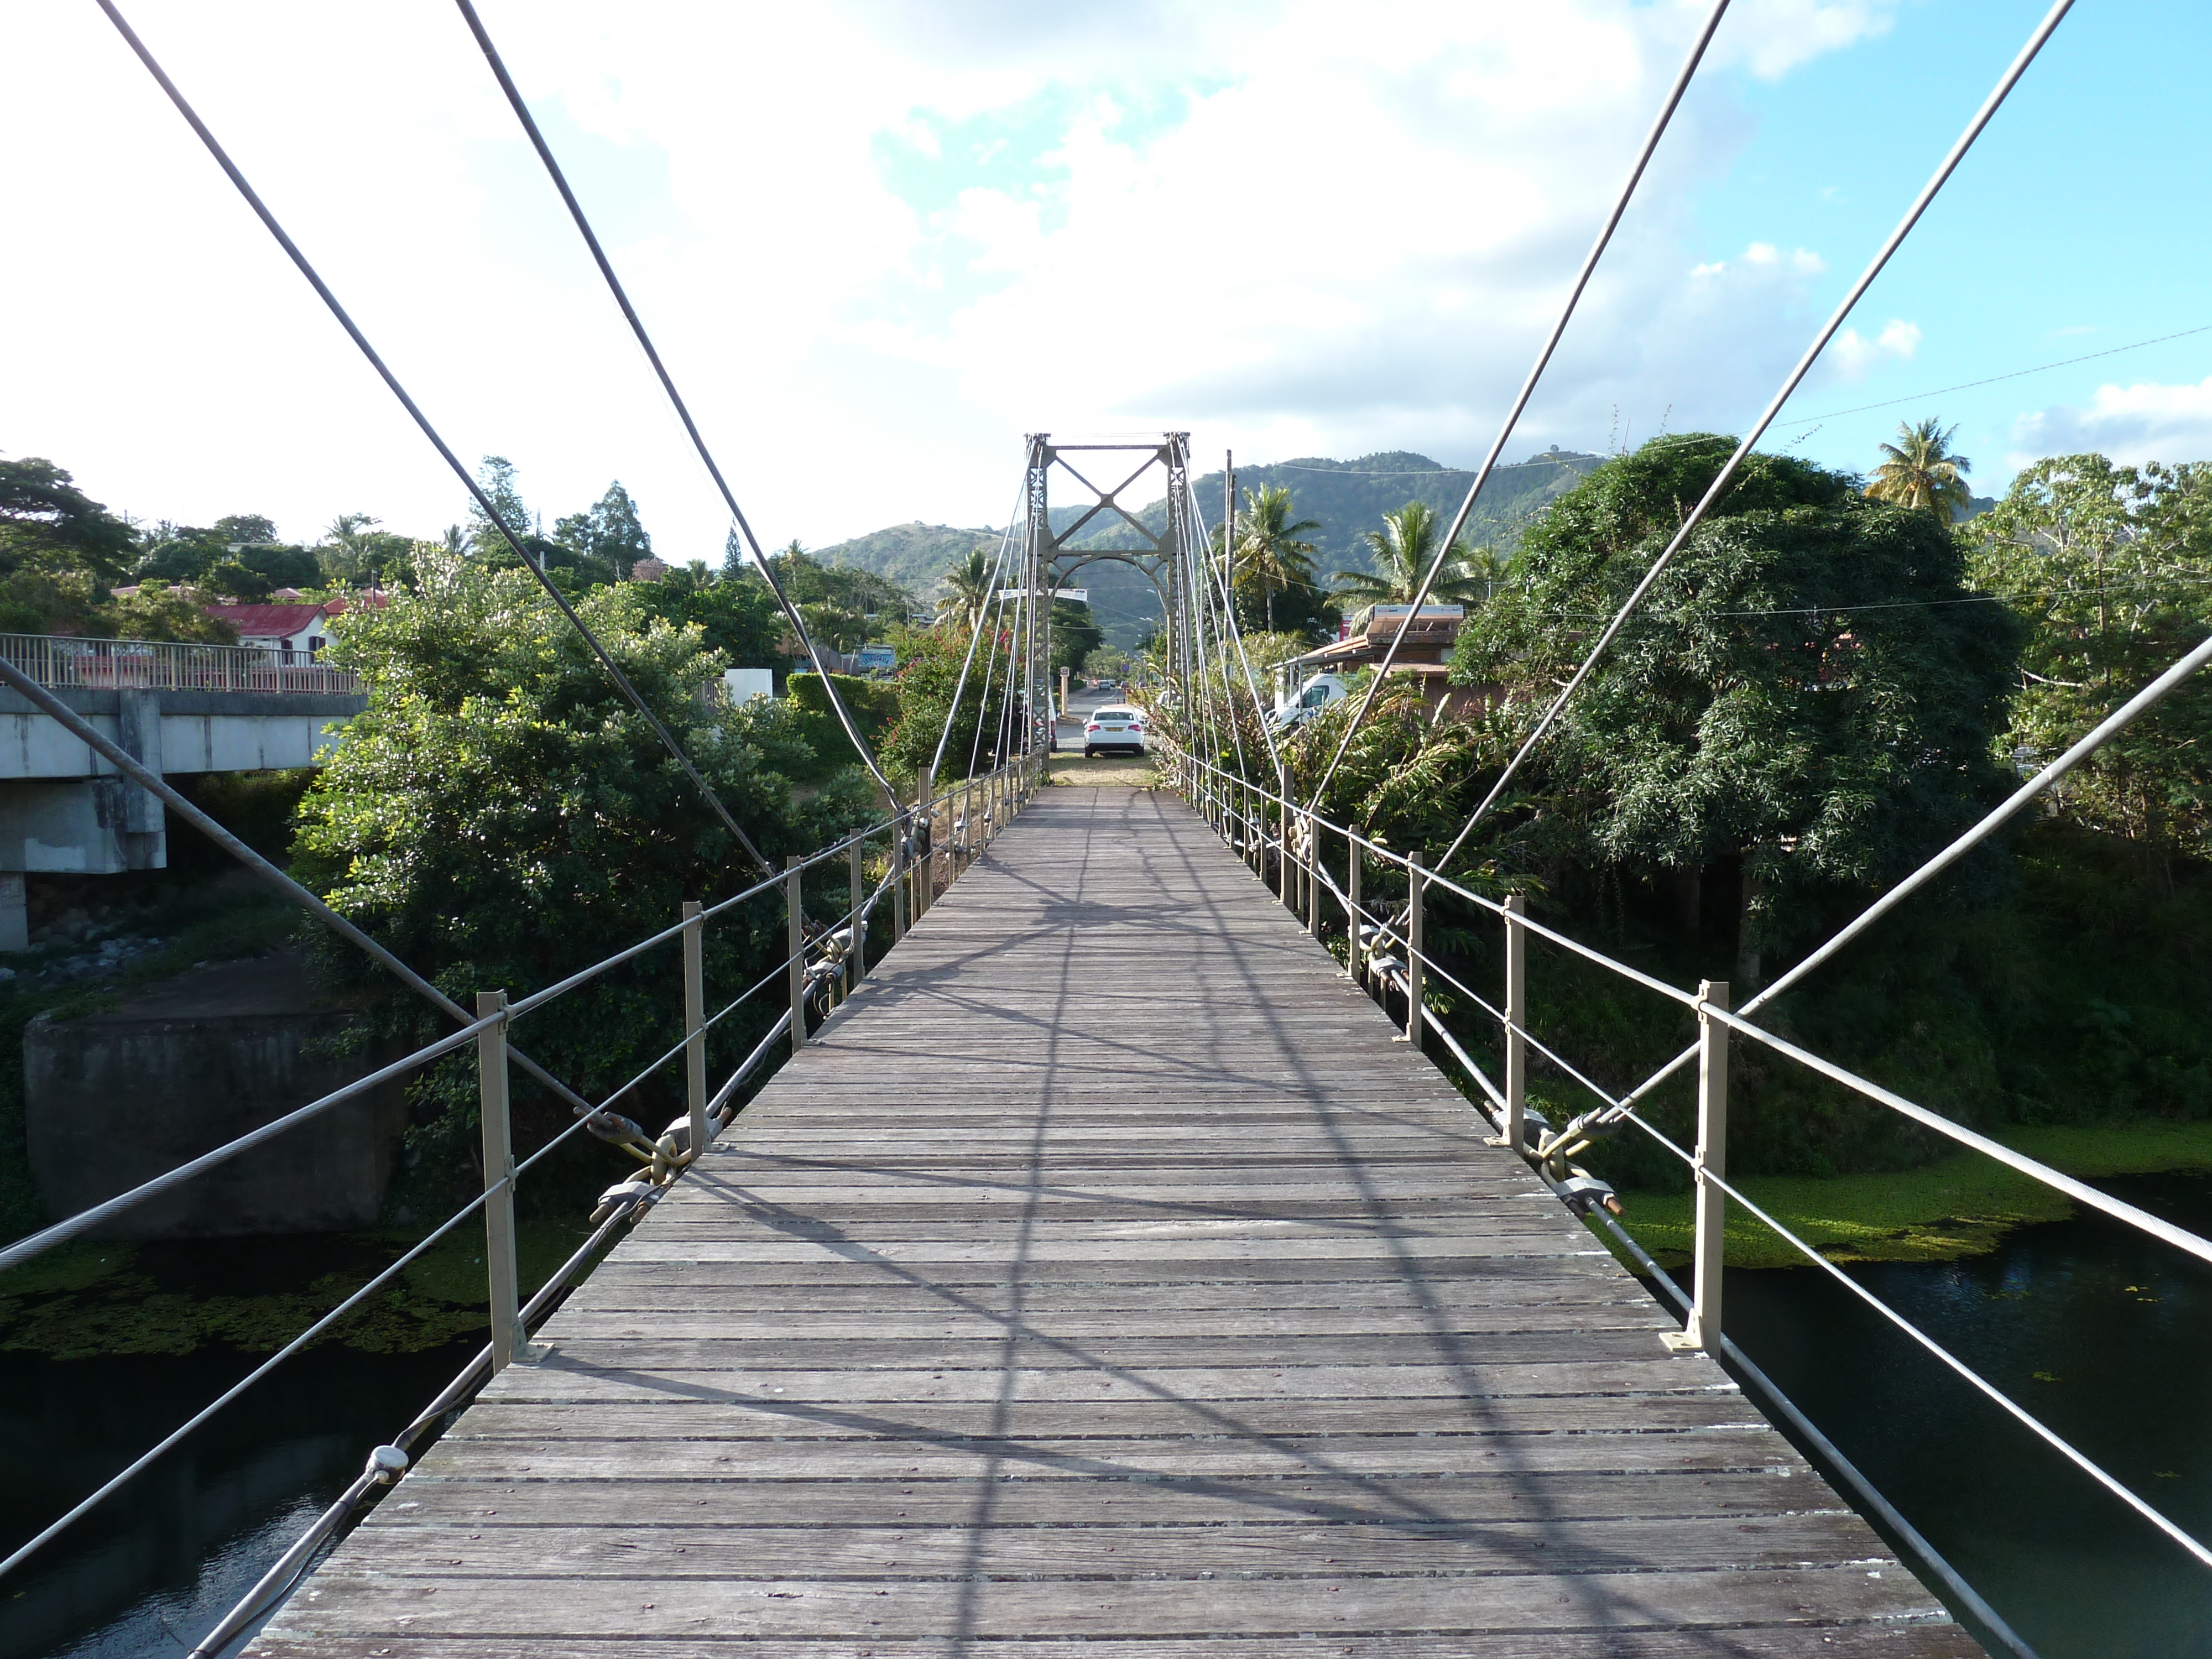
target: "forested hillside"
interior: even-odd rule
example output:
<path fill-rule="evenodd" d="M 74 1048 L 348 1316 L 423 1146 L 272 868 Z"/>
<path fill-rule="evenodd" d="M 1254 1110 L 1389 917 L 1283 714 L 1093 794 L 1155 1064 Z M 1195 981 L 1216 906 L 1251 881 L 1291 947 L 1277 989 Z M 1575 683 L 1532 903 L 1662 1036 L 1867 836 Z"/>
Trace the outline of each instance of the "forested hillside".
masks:
<path fill-rule="evenodd" d="M 1274 485 L 1291 491 L 1294 518 L 1316 520 L 1321 526 L 1310 533 L 1321 572 L 1373 568 L 1362 535 L 1380 526 L 1382 514 L 1416 500 L 1449 515 L 1455 513 L 1474 476 L 1413 452 L 1382 452 L 1346 462 L 1318 457 L 1237 467 L 1238 494 Z M 822 561 L 877 571 L 904 584 L 927 601 L 934 596 L 941 573 L 979 544 L 996 554 L 1000 531 L 924 525 L 920 521 L 888 527 L 818 551 Z M 1471 545 L 1511 545 L 1536 512 L 1601 462 L 1601 456 L 1556 449 L 1495 470 L 1470 520 L 1466 538 Z M 1097 563 L 1085 568 L 1074 580 L 1091 589 L 1093 612 L 1112 645 L 1127 649 L 1140 641 L 1159 614 L 1158 600 L 1144 576 L 1125 563 Z M 1126 524 L 1103 514 L 1075 540 L 1076 547 L 1128 546 L 1134 540 Z M 1079 486 L 1055 472 L 1052 521 L 1061 531 L 1085 511 Z M 1195 481 L 1200 507 L 1210 526 L 1221 516 L 1223 476 L 1218 469 Z M 1165 501 L 1156 499 L 1135 514 L 1155 534 L 1165 529 Z"/>

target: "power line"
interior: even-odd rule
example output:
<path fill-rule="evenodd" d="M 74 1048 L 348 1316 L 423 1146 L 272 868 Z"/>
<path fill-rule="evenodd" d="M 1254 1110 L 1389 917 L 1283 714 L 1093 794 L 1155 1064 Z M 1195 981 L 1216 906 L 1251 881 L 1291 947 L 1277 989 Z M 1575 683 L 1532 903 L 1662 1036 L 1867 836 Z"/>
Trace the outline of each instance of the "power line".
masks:
<path fill-rule="evenodd" d="M 747 520 L 559 165 L 470 0 L 457 0 L 458 7 L 586 243 L 608 288 L 632 331 L 710 477 L 721 495 L 757 565 L 822 678 L 825 694 L 849 741 L 896 811 L 901 807 L 897 794 L 861 735 L 827 670 L 799 611 L 784 591 Z"/>
<path fill-rule="evenodd" d="M 1820 330 L 1760 415 L 1603 630 L 1572 675 L 1437 861 L 1436 869 L 1443 870 L 1545 733 L 1674 557 L 1732 483 L 1737 472 L 1858 303 L 1926 211 L 2070 9 L 2074 0 L 2056 0 L 1854 283 Z"/>
<path fill-rule="evenodd" d="M 2078 356 L 1941 388 L 1782 423 L 1789 427 L 1808 425 L 1825 420 L 1891 407 L 2042 373 L 2185 337 L 2212 331 L 2212 325 L 2206 325 Z"/>
<path fill-rule="evenodd" d="M 621 691 L 637 709 L 742 848 L 766 874 L 775 872 L 675 738 L 522 543 L 521 538 L 422 411 L 148 48 L 110 0 L 96 0 L 103 11 L 252 209 L 484 514 L 592 651 Z"/>

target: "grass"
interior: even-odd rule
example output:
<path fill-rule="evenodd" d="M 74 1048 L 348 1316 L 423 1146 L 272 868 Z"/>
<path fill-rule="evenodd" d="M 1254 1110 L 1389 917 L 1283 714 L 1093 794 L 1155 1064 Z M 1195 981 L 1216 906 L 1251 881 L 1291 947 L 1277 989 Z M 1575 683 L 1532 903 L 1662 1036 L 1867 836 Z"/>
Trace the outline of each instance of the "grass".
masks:
<path fill-rule="evenodd" d="M 1079 747 L 1072 751 L 1065 748 L 1049 757 L 1048 777 L 1050 783 L 1079 787 L 1121 787 L 1148 789 L 1156 786 L 1156 776 L 1150 756 L 1085 757 Z"/>
<path fill-rule="evenodd" d="M 2039 1182 L 1978 1152 L 1964 1152 L 1913 1170 L 1826 1177 L 1751 1175 L 1731 1182 L 1832 1261 L 1935 1261 L 1988 1253 L 2015 1226 L 2068 1218 L 2072 1203 Z M 2014 1127 L 1996 1136 L 2005 1144 L 2077 1178 L 2212 1168 L 2212 1123 L 2144 1120 L 2125 1123 Z M 1686 1263 L 1693 1231 L 1692 1196 L 1686 1192 L 1625 1192 L 1625 1226 L 1665 1267 Z M 1782 1267 L 1806 1266 L 1802 1255 L 1741 1207 L 1730 1206 L 1725 1231 L 1727 1262 L 1741 1267 Z"/>

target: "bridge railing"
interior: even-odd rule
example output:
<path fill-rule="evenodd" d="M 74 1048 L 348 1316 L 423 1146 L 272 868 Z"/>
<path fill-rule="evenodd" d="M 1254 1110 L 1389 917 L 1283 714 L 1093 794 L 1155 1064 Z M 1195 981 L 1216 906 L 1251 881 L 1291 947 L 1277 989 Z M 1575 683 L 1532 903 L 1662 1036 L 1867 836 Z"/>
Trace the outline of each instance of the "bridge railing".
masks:
<path fill-rule="evenodd" d="M 2021 1153 L 1783 1038 L 1732 1012 L 1727 983 L 1706 980 L 1693 991 L 1671 985 L 1528 917 L 1522 895 L 1492 897 L 1424 866 L 1418 854 L 1381 846 L 1351 827 L 1322 819 L 1285 795 L 1163 741 L 1156 744 L 1172 783 L 1265 880 L 1272 863 L 1277 891 L 1316 939 L 1328 945 L 1323 895 L 1342 924 L 1346 974 L 1375 994 L 1401 997 L 1407 1036 L 1417 1047 L 1432 1032 L 1482 1094 L 1499 1144 L 1522 1155 L 1568 1206 L 1607 1235 L 1679 1304 L 1686 1322 L 1679 1346 L 1717 1351 L 1786 1407 L 1788 1403 L 1722 1331 L 1723 1242 L 1728 1204 L 1736 1203 L 2057 1454 L 2203 1565 L 2212 1568 L 2212 1549 L 1879 1297 L 1727 1178 L 1728 1066 L 1731 1036 L 1752 1042 L 1923 1127 L 1984 1155 L 2197 1261 L 2212 1264 L 2212 1242 Z M 1636 1103 L 1672 1066 L 1636 1091 L 1616 1096 L 1534 1034 L 1525 957 L 1531 938 L 1575 956 L 1689 1011 L 1698 1021 L 1697 1141 L 1687 1148 L 1651 1122 Z M 1575 1161 L 1621 1124 L 1632 1125 L 1689 1169 L 1696 1194 L 1692 1290 L 1685 1296 L 1617 1219 L 1621 1206 L 1610 1185 Z M 1505 983 L 1497 1002 L 1468 986 L 1423 939 L 1431 889 L 1493 916 L 1502 929 Z M 1480 1012 L 1498 1028 L 1503 1077 L 1493 1079 L 1428 1003 L 1431 980 Z M 1532 1055 L 1540 1057 L 1602 1104 L 1556 1127 L 1527 1103 L 1526 1084 Z M 1786 1413 L 1847 1475 L 1883 1520 L 1917 1540 L 1911 1528 L 1793 1407 Z M 1404 898 L 1383 907 L 1363 888 L 1363 873 L 1371 866 L 1404 883 Z M 1921 1540 L 1917 1543 L 1954 1589 L 1979 1602 Z M 1324 854 L 1329 839 L 1342 854 L 1345 881 L 1339 884 Z"/>
<path fill-rule="evenodd" d="M 370 1453 L 365 1470 L 192 1653 L 217 1655 L 281 1601 L 320 1547 L 370 1496 L 399 1479 L 419 1444 L 488 1377 L 537 1355 L 527 1338 L 623 1227 L 640 1221 L 743 1108 L 738 1095 L 785 1047 L 793 1054 L 867 973 L 867 933 L 877 906 L 888 903 L 893 945 L 1025 805 L 1043 777 L 1042 756 L 1029 756 L 938 789 L 925 777 L 912 807 L 873 823 L 709 906 L 687 901 L 675 923 L 549 986 L 512 1000 L 500 989 L 478 994 L 475 1019 L 389 1064 L 142 1184 L 0 1249 L 0 1272 L 87 1233 L 161 1194 L 471 1045 L 477 1051 L 484 1189 L 276 1352 L 0 1562 L 3 1577 L 401 1275 L 408 1267 L 482 1212 L 491 1340 L 410 1425 Z M 517 1023 L 626 962 L 672 944 L 683 950 L 682 1038 L 544 1144 L 517 1161 L 508 1111 L 509 1034 Z M 586 1242 L 525 1303 L 515 1257 L 515 1191 L 519 1177 L 580 1131 L 625 1149 L 641 1167 L 600 1194 Z M 763 975 L 711 1015 L 707 1012 L 703 945 L 706 927 L 737 908 L 773 893 L 783 899 L 787 951 Z M 705 1039 L 714 1026 L 781 985 L 787 1004 L 739 1066 L 709 1095 Z M 656 1137 L 614 1109 L 679 1056 L 684 1060 L 686 1110 Z M 843 864 L 850 900 L 836 919 L 822 922 L 805 915 L 804 882 Z M 872 847 L 884 854 L 881 875 L 871 885 L 866 868 Z"/>
<path fill-rule="evenodd" d="M 58 690 L 132 690 L 358 695 L 363 689 L 357 674 L 323 665 L 300 653 L 269 647 L 39 635 L 0 634 L 0 655 L 41 684 Z"/>

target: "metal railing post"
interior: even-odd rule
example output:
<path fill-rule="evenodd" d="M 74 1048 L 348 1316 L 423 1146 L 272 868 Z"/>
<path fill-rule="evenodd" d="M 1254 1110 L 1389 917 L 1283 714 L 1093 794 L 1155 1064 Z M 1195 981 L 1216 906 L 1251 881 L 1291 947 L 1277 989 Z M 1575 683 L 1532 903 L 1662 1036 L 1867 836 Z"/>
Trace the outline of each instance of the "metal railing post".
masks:
<path fill-rule="evenodd" d="M 1295 908 L 1291 877 L 1290 787 L 1286 766 L 1279 764 L 1277 771 L 1278 793 L 1280 798 L 1276 814 L 1279 827 L 1278 850 L 1279 898 L 1286 908 Z"/>
<path fill-rule="evenodd" d="M 1422 958 L 1424 930 L 1425 872 L 1417 856 L 1407 856 L 1408 892 L 1407 973 L 1407 1005 L 1406 1038 L 1418 1051 L 1422 1044 L 1424 1012 Z"/>
<path fill-rule="evenodd" d="M 1360 935 L 1362 896 L 1361 887 L 1362 859 L 1360 844 L 1355 836 L 1347 833 L 1347 951 L 1345 975 L 1357 985 L 1365 984 Z"/>
<path fill-rule="evenodd" d="M 1526 931 L 1519 920 L 1526 915 L 1526 895 L 1516 892 L 1507 895 L 1504 917 L 1505 945 L 1504 1121 L 1503 1139 L 1513 1151 L 1523 1151 L 1526 1142 L 1524 1124 L 1527 1053 L 1523 1033 L 1528 1028 L 1528 1016 L 1526 975 Z"/>
<path fill-rule="evenodd" d="M 683 936 L 684 1007 L 686 1036 L 686 1077 L 690 1152 L 694 1160 L 701 1156 L 707 1143 L 707 1108 L 708 1097 L 706 1064 L 703 968 L 703 923 L 700 902 L 685 900 L 682 905 Z"/>
<path fill-rule="evenodd" d="M 890 890 L 894 945 L 903 938 L 908 927 L 908 850 L 911 835 L 911 819 L 906 819 L 894 823 L 892 857 L 894 869 Z"/>
<path fill-rule="evenodd" d="M 1307 832 L 1304 875 L 1305 890 L 1306 930 L 1312 938 L 1321 937 L 1320 900 L 1321 885 L 1318 877 L 1321 862 L 1320 842 L 1321 824 L 1317 816 L 1308 812 L 1304 817 Z"/>
<path fill-rule="evenodd" d="M 850 927 L 852 941 L 850 951 L 848 990 L 855 988 L 864 976 L 866 969 L 866 919 L 862 912 L 865 886 L 863 860 L 864 843 L 855 839 L 848 848 L 848 865 L 850 881 Z"/>
<path fill-rule="evenodd" d="M 787 918 L 787 937 L 789 992 L 791 1015 L 790 1044 L 794 1057 L 804 1048 L 807 1040 L 805 1017 L 805 965 L 803 903 L 803 855 L 787 854 L 785 882 Z"/>
<path fill-rule="evenodd" d="M 1696 1173 L 1693 1301 L 1686 1325 L 1675 1345 L 1685 1348 L 1706 1349 L 1717 1346 L 1722 1332 L 1726 1199 L 1713 1180 L 1725 1180 L 1728 1101 L 1728 1027 L 1707 1012 L 1709 1007 L 1726 1012 L 1729 1006 L 1729 982 L 1705 981 L 1699 985 L 1698 1132 L 1695 1164 Z"/>
<path fill-rule="evenodd" d="M 514 1224 L 513 1149 L 510 1126 L 507 1021 L 503 1019 L 478 1033 L 480 1115 L 484 1187 L 485 1261 L 491 1334 L 491 1364 L 495 1375 L 518 1359 L 527 1358 L 526 1332 L 522 1329 Z M 507 1003 L 504 990 L 478 992 L 475 1006 L 479 1019 L 503 1012 Z"/>
<path fill-rule="evenodd" d="M 933 769 L 926 765 L 920 771 L 918 783 L 918 806 L 926 849 L 912 867 L 916 871 L 914 902 L 911 913 L 916 922 L 926 915 L 934 899 L 933 885 L 939 842 L 935 828 L 936 809 Z"/>

